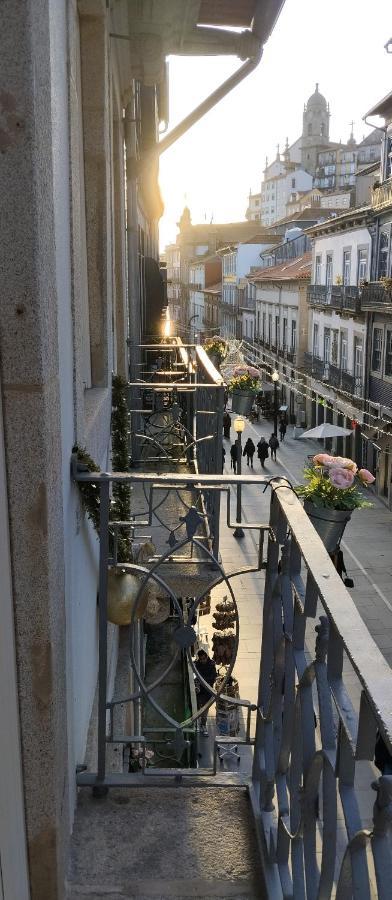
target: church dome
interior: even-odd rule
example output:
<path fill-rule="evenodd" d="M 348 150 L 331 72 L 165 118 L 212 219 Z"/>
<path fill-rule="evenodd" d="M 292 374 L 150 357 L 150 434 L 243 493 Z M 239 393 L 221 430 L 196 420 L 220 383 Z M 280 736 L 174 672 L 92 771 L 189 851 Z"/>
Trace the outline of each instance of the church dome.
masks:
<path fill-rule="evenodd" d="M 309 98 L 307 102 L 307 109 L 314 107 L 321 107 L 327 110 L 327 102 L 325 98 L 319 91 L 318 87 L 318 83 L 316 83 L 315 91 Z"/>

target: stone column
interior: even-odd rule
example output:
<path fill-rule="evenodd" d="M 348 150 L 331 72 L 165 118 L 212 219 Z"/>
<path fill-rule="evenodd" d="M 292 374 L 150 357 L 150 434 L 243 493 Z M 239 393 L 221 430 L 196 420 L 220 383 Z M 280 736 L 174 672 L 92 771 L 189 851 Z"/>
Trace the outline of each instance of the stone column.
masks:
<path fill-rule="evenodd" d="M 60 900 L 64 895 L 64 863 L 69 832 L 67 770 L 67 725 L 65 689 L 65 641 L 63 527 L 61 476 L 61 430 L 58 346 L 56 264 L 52 149 L 54 140 L 56 99 L 53 94 L 50 30 L 51 0 L 4 0 L 0 5 L 0 189 L 1 203 L 0 232 L 0 355 L 13 591 L 27 839 L 32 900 Z"/>

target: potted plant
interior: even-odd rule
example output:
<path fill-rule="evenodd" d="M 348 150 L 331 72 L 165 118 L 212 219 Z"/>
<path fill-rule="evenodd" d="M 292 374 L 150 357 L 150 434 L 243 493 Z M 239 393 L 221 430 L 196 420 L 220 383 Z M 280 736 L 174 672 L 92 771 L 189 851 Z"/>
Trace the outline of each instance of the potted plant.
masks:
<path fill-rule="evenodd" d="M 219 336 L 215 335 L 206 341 L 204 345 L 204 349 L 216 368 L 219 369 L 219 367 L 227 355 L 227 344 L 225 340 Z"/>
<path fill-rule="evenodd" d="M 318 452 L 313 458 L 311 463 L 304 471 L 304 476 L 307 483 L 296 487 L 296 493 L 304 499 L 304 508 L 327 549 L 331 553 L 335 551 L 339 545 L 347 523 L 351 517 L 353 510 L 373 506 L 370 502 L 365 499 L 360 488 L 367 487 L 375 481 L 374 476 L 366 469 L 358 469 L 356 463 L 350 459 Z"/>
<path fill-rule="evenodd" d="M 228 390 L 232 397 L 232 410 L 237 413 L 245 416 L 249 415 L 256 395 L 259 390 L 260 386 L 259 382 L 260 374 L 259 370 L 252 366 L 244 364 L 235 367 L 233 374 L 228 383 Z"/>

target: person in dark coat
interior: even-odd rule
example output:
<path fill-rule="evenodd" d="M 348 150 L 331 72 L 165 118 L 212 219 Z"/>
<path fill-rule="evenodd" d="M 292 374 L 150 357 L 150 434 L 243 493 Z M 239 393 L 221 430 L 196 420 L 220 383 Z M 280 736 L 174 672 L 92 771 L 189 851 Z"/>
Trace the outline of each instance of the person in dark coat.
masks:
<path fill-rule="evenodd" d="M 269 457 L 269 452 L 268 445 L 264 437 L 262 437 L 258 443 L 257 448 L 257 454 L 263 469 L 265 468 L 265 460 Z"/>
<path fill-rule="evenodd" d="M 243 456 L 247 456 L 247 465 L 253 467 L 253 457 L 256 449 L 252 440 L 249 436 L 245 444 L 243 452 Z"/>
<path fill-rule="evenodd" d="M 223 415 L 223 427 L 224 437 L 228 439 L 230 439 L 231 418 L 228 412 L 226 410 Z"/>
<path fill-rule="evenodd" d="M 238 444 L 234 443 L 231 446 L 230 452 L 231 460 L 231 467 L 234 471 L 234 474 L 236 474 L 237 464 L 238 454 L 238 450 L 237 445 Z"/>
<path fill-rule="evenodd" d="M 276 461 L 276 452 L 279 446 L 279 442 L 277 437 L 272 432 L 269 442 L 269 446 L 271 450 L 271 458 Z"/>
<path fill-rule="evenodd" d="M 199 650 L 195 662 L 195 668 L 198 674 L 212 688 L 217 678 L 217 670 L 214 662 L 204 650 Z M 197 700 L 198 709 L 204 706 L 210 699 L 212 692 L 200 682 L 196 682 Z M 208 735 L 207 724 L 207 710 L 201 714 L 200 721 L 202 732 L 206 737 Z"/>
<path fill-rule="evenodd" d="M 281 418 L 279 425 L 279 428 L 280 438 L 283 443 L 287 429 L 287 426 L 284 418 Z"/>

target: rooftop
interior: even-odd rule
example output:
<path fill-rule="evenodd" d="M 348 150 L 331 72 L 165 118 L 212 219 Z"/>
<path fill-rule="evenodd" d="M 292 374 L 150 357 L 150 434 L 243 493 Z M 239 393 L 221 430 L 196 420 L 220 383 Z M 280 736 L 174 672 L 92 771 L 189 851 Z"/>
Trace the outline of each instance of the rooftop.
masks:
<path fill-rule="evenodd" d="M 293 260 L 271 267 L 267 267 L 260 269 L 255 273 L 248 277 L 249 280 L 255 282 L 275 281 L 279 280 L 284 281 L 294 281 L 309 278 L 311 273 L 311 260 L 312 256 L 311 252 L 307 252 Z"/>
<path fill-rule="evenodd" d="M 324 231 L 339 230 L 341 226 L 355 225 L 356 223 L 365 219 L 367 215 L 372 213 L 372 207 L 368 204 L 362 207 L 348 209 L 343 212 L 339 210 L 340 214 L 310 227 L 306 229 L 309 234 L 319 234 Z"/>
<path fill-rule="evenodd" d="M 392 116 L 392 91 L 381 100 L 367 112 L 363 119 L 365 119 L 370 116 L 378 115 L 384 118 Z"/>

